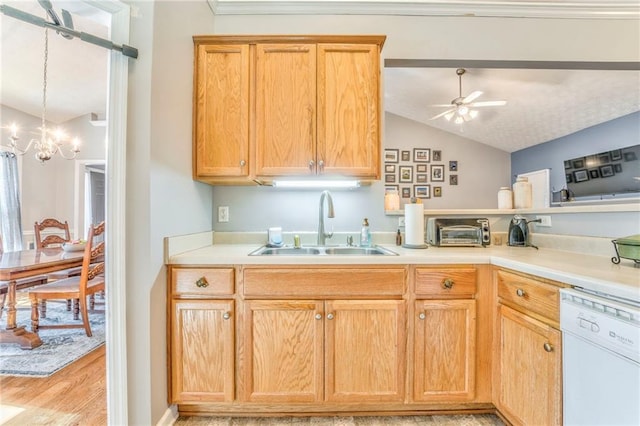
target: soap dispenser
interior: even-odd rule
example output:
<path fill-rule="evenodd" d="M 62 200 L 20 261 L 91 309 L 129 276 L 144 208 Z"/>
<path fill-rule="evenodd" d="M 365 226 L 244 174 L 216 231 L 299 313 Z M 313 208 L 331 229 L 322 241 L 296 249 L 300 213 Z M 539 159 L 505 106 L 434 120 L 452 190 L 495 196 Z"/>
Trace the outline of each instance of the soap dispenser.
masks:
<path fill-rule="evenodd" d="M 369 219 L 365 218 L 364 219 L 361 230 L 360 239 L 360 246 L 365 247 L 369 247 L 371 244 L 371 237 L 368 220 Z"/>

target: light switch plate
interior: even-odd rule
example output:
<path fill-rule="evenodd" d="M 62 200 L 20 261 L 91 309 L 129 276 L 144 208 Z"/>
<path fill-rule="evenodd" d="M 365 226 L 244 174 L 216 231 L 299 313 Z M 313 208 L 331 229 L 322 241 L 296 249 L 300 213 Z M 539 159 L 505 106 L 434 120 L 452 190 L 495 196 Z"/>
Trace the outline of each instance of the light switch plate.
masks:
<path fill-rule="evenodd" d="M 229 207 L 227 206 L 219 206 L 218 209 L 218 222 L 229 222 Z"/>

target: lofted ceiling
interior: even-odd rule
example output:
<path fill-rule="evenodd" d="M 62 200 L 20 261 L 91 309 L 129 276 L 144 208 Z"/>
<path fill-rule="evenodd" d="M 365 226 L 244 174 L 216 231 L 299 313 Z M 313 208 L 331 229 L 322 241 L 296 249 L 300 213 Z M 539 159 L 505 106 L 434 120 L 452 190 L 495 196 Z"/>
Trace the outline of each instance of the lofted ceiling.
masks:
<path fill-rule="evenodd" d="M 462 82 L 463 97 L 476 90 L 485 92 L 477 101 L 506 100 L 507 106 L 481 108 L 477 119 L 459 126 L 442 119 L 429 120 L 444 109 L 433 104 L 448 104 L 458 96 L 458 79 L 455 68 L 411 67 L 386 67 L 384 71 L 384 107 L 386 111 L 510 152 L 548 141 L 609 120 L 640 110 L 640 71 L 610 71 L 468 68 Z M 50 29 L 47 101 L 47 119 L 59 123 L 93 112 L 103 119 L 106 109 L 109 51 L 77 40 L 67 40 Z M 2 74 L 0 80 L 0 99 L 2 104 L 39 117 L 42 110 L 42 69 L 44 42 L 44 29 L 0 14 Z M 63 7 L 72 13 L 76 29 L 108 39 L 107 15 L 84 2 L 53 0 L 53 6 L 59 15 Z M 36 0 L 2 1 L 2 3 L 44 18 L 45 12 Z M 443 2 L 417 1 L 413 4 L 443 3 L 459 6 L 459 2 Z M 497 3 L 509 3 L 512 8 L 518 6 L 518 1 L 503 1 Z M 235 1 L 217 1 L 218 8 Z M 536 0 L 528 3 L 542 7 L 544 2 Z M 386 1 L 386 7 L 392 7 L 394 2 Z M 482 1 L 474 4 L 497 4 Z M 332 5 L 349 4 L 337 1 Z"/>

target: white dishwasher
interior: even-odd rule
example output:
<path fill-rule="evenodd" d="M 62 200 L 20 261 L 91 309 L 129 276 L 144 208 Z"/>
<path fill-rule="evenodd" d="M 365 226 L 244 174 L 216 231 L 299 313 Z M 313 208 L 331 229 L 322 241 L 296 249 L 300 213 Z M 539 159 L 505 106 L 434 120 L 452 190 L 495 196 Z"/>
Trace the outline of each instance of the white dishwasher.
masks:
<path fill-rule="evenodd" d="M 563 334 L 563 417 L 565 425 L 605 425 L 609 426 L 640 425 L 640 306 L 630 301 L 625 301 L 576 289 L 561 289 L 560 314 L 560 324 Z"/>

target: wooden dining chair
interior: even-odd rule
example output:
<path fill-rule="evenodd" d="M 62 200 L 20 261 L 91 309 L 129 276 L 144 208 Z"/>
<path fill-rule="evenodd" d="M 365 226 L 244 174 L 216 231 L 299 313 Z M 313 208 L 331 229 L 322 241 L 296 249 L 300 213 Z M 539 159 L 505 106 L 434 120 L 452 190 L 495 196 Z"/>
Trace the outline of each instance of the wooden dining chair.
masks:
<path fill-rule="evenodd" d="M 37 275 L 39 276 L 24 278 L 16 280 L 16 290 L 22 290 L 31 287 L 39 285 L 46 284 L 49 278 L 45 275 Z M 0 281 L 0 317 L 1 319 L 3 314 L 9 287 L 9 281 Z M 3 254 L 3 244 L 2 237 L 0 234 L 0 255 Z"/>
<path fill-rule="evenodd" d="M 52 282 L 29 291 L 31 306 L 32 331 L 36 333 L 39 329 L 60 328 L 84 328 L 88 337 L 92 336 L 88 315 L 87 298 L 92 295 L 105 289 L 104 262 L 104 241 L 95 244 L 95 237 L 103 234 L 105 229 L 105 223 L 101 222 L 98 226 L 89 228 L 86 246 L 84 252 L 80 276 L 75 276 Z M 82 324 L 60 324 L 43 326 L 39 324 L 39 313 L 38 306 L 40 301 L 53 299 L 69 299 L 78 300 L 74 308 L 74 313 L 80 312 Z"/>

